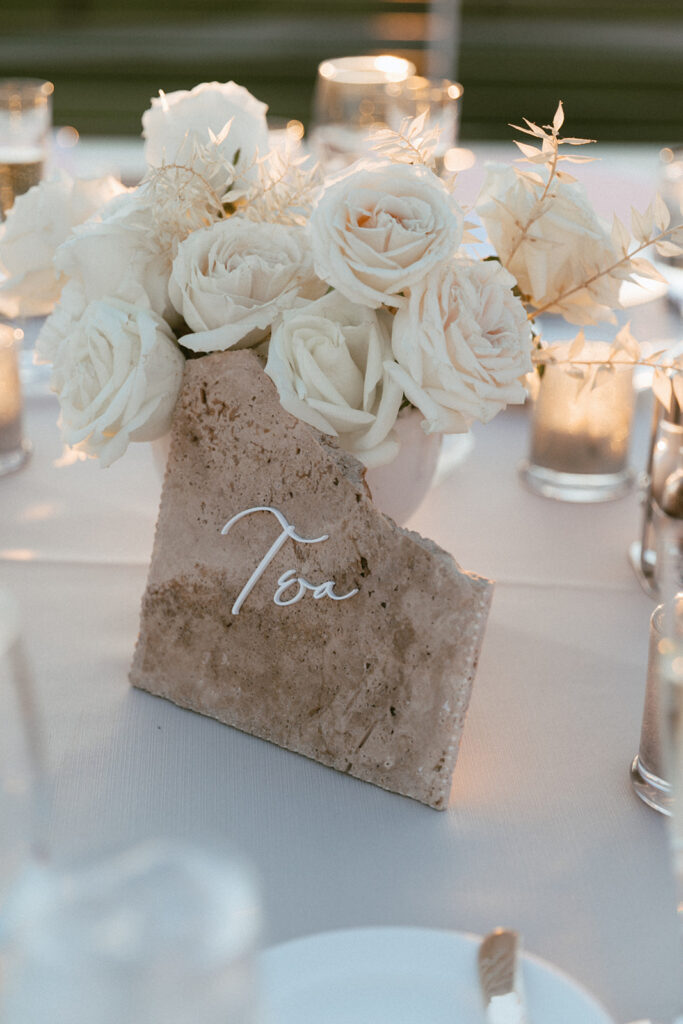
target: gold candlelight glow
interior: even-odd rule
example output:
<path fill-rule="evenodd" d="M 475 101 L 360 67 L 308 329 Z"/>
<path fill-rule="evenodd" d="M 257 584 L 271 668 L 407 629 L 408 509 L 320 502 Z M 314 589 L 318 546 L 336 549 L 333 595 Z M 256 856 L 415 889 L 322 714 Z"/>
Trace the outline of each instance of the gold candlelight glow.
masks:
<path fill-rule="evenodd" d="M 628 467 L 628 454 L 633 408 L 633 366 L 625 363 L 602 371 L 594 388 L 571 375 L 560 365 L 546 365 L 534 408 L 529 462 L 523 471 L 526 481 L 534 490 L 547 496 L 577 501 L 596 501 L 619 496 L 629 489 L 633 476 Z M 596 360 L 606 357 L 609 345 L 601 343 L 591 343 L 589 359 Z"/>
<path fill-rule="evenodd" d="M 23 441 L 22 426 L 22 399 L 17 354 L 17 350 L 24 333 L 5 325 L 0 325 L 0 476 L 12 471 L 22 465 L 28 454 L 28 445 Z"/>
<path fill-rule="evenodd" d="M 415 73 L 415 67 L 409 60 L 391 55 L 381 55 L 379 56 L 356 56 L 324 61 L 319 68 L 319 74 L 322 78 L 350 85 L 358 86 L 402 82 Z"/>
<path fill-rule="evenodd" d="M 0 79 L 0 221 L 4 218 L 18 196 L 23 194 L 42 179 L 47 155 L 51 122 L 51 99 L 55 88 L 51 82 L 29 79 Z"/>

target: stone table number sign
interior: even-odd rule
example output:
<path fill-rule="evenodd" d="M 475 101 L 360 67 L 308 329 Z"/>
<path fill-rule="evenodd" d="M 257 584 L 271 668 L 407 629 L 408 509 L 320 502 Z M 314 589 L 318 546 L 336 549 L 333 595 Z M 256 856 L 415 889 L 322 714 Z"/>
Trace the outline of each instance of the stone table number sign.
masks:
<path fill-rule="evenodd" d="M 363 479 L 363 467 L 326 437 L 283 411 L 276 390 L 253 353 L 235 350 L 188 361 L 174 420 L 170 450 L 131 680 L 136 686 L 359 778 L 441 809 L 445 809 L 491 596 L 491 582 L 460 570 L 452 557 L 428 540 L 398 527 L 374 507 Z"/>

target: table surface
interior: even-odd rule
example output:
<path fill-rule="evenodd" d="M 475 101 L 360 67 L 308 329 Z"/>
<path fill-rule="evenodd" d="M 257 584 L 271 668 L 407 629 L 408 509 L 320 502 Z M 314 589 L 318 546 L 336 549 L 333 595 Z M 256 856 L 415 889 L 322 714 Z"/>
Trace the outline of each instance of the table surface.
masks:
<path fill-rule="evenodd" d="M 0 582 L 14 592 L 22 610 L 29 655 L 35 672 L 55 784 L 50 830 L 53 846 L 60 854 L 93 852 L 158 834 L 235 849 L 254 864 L 261 880 L 266 919 L 265 944 L 338 927 L 413 925 L 483 933 L 500 924 L 520 929 L 527 949 L 555 963 L 592 991 L 619 1023 L 646 1016 L 667 1021 L 678 1008 L 680 959 L 666 821 L 641 803 L 631 790 L 628 769 L 638 743 L 644 693 L 650 600 L 641 592 L 627 562 L 627 546 L 639 534 L 640 510 L 637 494 L 599 506 L 576 506 L 548 501 L 525 491 L 515 468 L 528 449 L 529 410 L 511 409 L 475 432 L 475 447 L 464 462 L 447 468 L 409 525 L 450 551 L 462 566 L 497 580 L 495 594 L 447 812 L 441 813 L 358 781 L 130 687 L 128 682 L 161 485 L 149 445 L 133 445 L 123 459 L 105 472 L 96 462 L 75 460 L 61 448 L 53 397 L 26 400 L 26 431 L 34 443 L 34 455 L 24 470 L 0 481 Z M 654 341 L 675 341 L 681 325 L 661 300 L 632 310 L 636 331 Z M 644 466 L 649 396 L 642 394 L 632 455 L 636 467 Z M 652 165 L 648 149 L 633 174 L 643 192 L 642 167 Z"/>

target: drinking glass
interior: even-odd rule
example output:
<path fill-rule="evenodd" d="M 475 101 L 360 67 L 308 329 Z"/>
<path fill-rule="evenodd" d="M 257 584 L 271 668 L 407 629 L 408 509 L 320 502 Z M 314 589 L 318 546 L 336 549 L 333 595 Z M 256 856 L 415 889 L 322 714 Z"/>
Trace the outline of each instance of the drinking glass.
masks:
<path fill-rule="evenodd" d="M 47 1019 L 78 1024 L 225 1024 L 255 1024 L 258 1018 L 255 948 L 260 926 L 259 907 L 251 874 L 236 862 L 181 843 L 157 840 L 136 846 L 114 856 L 68 871 L 52 870 L 39 892 L 14 902 L 10 953 L 3 981 L 0 1015 L 4 1024 L 43 1024 Z"/>
<path fill-rule="evenodd" d="M 10 595 L 0 589 L 0 977 L 0 1020 L 5 1024 L 43 1024 L 47 1020 L 83 1024 L 227 1024 L 256 1024 L 258 1015 L 255 953 L 260 931 L 260 899 L 252 872 L 236 858 L 169 839 L 150 840 L 105 857 L 59 861 L 48 848 L 47 837 L 51 792 L 31 676 L 21 643 L 18 610 Z"/>
<path fill-rule="evenodd" d="M 546 497 L 572 502 L 598 502 L 617 498 L 628 492 L 633 484 L 634 474 L 628 463 L 630 435 L 634 403 L 632 363 L 615 364 L 610 374 L 592 390 L 567 372 L 562 365 L 546 364 L 533 410 L 530 456 L 520 467 L 522 478 L 530 489 Z M 607 343 L 592 342 L 587 349 L 592 360 L 605 359 L 609 347 Z M 566 358 L 569 352 L 558 350 L 558 360 Z"/>
<path fill-rule="evenodd" d="M 2 933 L 7 895 L 21 872 L 31 861 L 42 862 L 46 855 L 47 787 L 44 755 L 31 673 L 21 642 L 19 611 L 13 598 L 6 590 L 0 589 L 0 912 L 0 937 Z"/>
<path fill-rule="evenodd" d="M 18 196 L 24 193 L 42 179 L 48 154 L 49 136 L 51 125 L 51 99 L 54 88 L 51 82 L 31 79 L 0 79 L 0 221 L 4 218 Z"/>
<path fill-rule="evenodd" d="M 0 323 L 0 477 L 19 469 L 26 462 L 31 450 L 30 444 L 23 435 L 22 406 L 22 392 L 19 368 L 19 352 L 23 335 L 22 331 L 9 325 Z"/>
<path fill-rule="evenodd" d="M 415 65 L 406 59 L 390 55 L 345 57 L 323 61 L 318 68 L 310 142 L 311 149 L 326 173 L 332 173 L 342 169 L 370 150 L 369 132 L 374 128 L 396 122 L 396 111 L 400 109 L 401 84 L 416 73 Z"/>
<path fill-rule="evenodd" d="M 662 741 L 662 685 L 661 681 L 662 653 L 668 642 L 665 634 L 667 610 L 665 604 L 660 604 L 651 615 L 645 700 L 638 753 L 631 766 L 631 781 L 636 794 L 648 805 L 666 815 L 671 815 L 671 786 L 667 778 Z"/>
<path fill-rule="evenodd" d="M 659 191 L 669 210 L 672 225 L 679 225 L 683 223 L 683 146 L 662 148 L 659 157 Z M 683 256 L 667 257 L 656 255 L 656 260 L 658 267 L 666 278 L 669 285 L 668 297 L 683 313 Z"/>
<path fill-rule="evenodd" d="M 680 949 L 683 955 L 683 592 L 679 592 L 663 603 L 662 630 L 663 638 L 659 645 L 661 710 L 660 717 L 664 771 L 671 784 L 671 809 L 670 834 L 672 859 L 676 883 Z M 683 992 L 681 992 L 679 1010 L 683 1018 Z"/>

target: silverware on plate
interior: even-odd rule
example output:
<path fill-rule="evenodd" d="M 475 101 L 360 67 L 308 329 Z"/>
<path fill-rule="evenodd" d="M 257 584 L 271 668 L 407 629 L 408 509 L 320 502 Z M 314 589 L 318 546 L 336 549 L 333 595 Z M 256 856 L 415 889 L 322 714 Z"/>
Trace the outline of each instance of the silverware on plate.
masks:
<path fill-rule="evenodd" d="M 487 1024 L 530 1024 L 525 1003 L 520 966 L 520 940 L 517 932 L 503 929 L 495 929 L 482 940 L 478 954 L 478 968 L 480 985 L 485 1008 Z"/>

